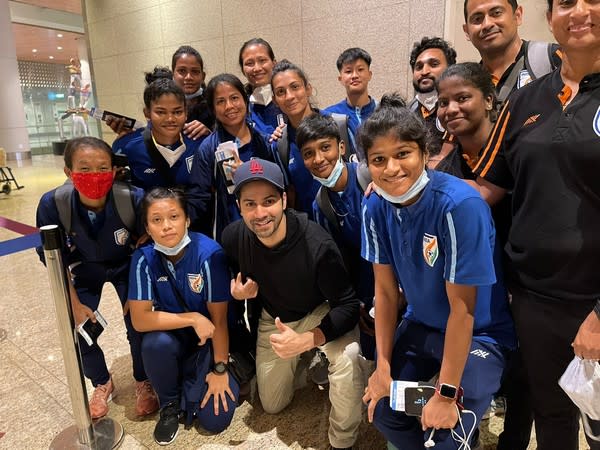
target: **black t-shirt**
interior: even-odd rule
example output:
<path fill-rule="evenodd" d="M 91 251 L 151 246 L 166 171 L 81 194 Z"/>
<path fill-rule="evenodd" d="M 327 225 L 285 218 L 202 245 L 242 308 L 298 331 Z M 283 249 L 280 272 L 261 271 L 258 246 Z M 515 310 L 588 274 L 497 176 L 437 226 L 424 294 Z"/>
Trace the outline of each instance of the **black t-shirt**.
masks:
<path fill-rule="evenodd" d="M 579 300 L 592 300 L 600 297 L 600 232 L 600 177 L 597 172 L 600 165 L 600 73 L 588 75 L 581 81 L 578 93 L 563 110 L 571 90 L 563 83 L 558 70 L 531 83 L 513 94 L 505 104 L 482 156 L 474 170 L 479 176 L 496 185 L 513 192 L 512 209 L 513 220 L 506 248 L 510 260 L 514 281 L 535 293 L 552 298 Z"/>
<path fill-rule="evenodd" d="M 330 341 L 352 330 L 358 324 L 359 310 L 359 301 L 350 282 L 339 251 L 331 236 L 319 225 L 307 219 L 306 214 L 287 209 L 285 213 L 287 230 L 284 242 L 273 248 L 265 247 L 255 235 L 250 231 L 242 220 L 232 223 L 225 228 L 222 235 L 222 244 L 233 270 L 241 272 L 243 276 L 252 278 L 260 286 L 257 298 L 248 302 L 259 302 L 272 317 L 279 317 L 284 322 L 298 321 L 327 300 L 332 310 L 323 318 L 319 327 L 325 336 L 326 340 Z"/>

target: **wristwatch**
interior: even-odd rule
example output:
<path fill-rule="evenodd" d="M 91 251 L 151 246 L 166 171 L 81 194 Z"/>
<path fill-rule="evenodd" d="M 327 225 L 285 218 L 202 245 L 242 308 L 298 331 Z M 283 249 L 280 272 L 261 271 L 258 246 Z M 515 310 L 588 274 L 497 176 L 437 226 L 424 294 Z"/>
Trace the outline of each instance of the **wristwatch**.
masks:
<path fill-rule="evenodd" d="M 594 308 L 594 311 L 597 316 L 597 317 L 600 321 L 600 299 L 598 299 Z"/>
<path fill-rule="evenodd" d="M 217 362 L 214 367 L 213 372 L 218 375 L 222 375 L 228 372 L 228 364 L 225 362 L 224 362 L 220 361 L 222 362 Z"/>
<path fill-rule="evenodd" d="M 457 400 L 459 392 L 459 388 L 453 385 L 444 383 L 438 383 L 436 386 L 436 392 L 441 396 L 453 400 Z"/>

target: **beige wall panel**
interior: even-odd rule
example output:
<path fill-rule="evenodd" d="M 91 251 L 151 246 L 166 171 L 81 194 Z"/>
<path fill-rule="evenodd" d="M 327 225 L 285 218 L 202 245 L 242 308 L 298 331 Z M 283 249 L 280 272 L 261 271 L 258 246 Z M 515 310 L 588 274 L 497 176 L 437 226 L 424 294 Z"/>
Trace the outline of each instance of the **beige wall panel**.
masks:
<path fill-rule="evenodd" d="M 118 62 L 118 56 L 112 56 L 110 57 L 94 59 L 94 67 L 95 89 L 99 100 L 102 105 L 105 96 L 112 96 L 119 95 L 123 93 L 121 86 Z"/>
<path fill-rule="evenodd" d="M 208 82 L 211 77 L 225 71 L 224 48 L 224 44 L 222 36 L 217 38 L 198 41 L 193 41 L 189 44 L 199 51 L 203 59 L 205 72 L 206 72 L 206 82 Z M 170 66 L 172 55 L 176 49 L 174 46 L 170 52 L 165 51 L 165 56 Z"/>
<path fill-rule="evenodd" d="M 239 76 L 245 84 L 246 80 L 243 76 L 239 67 L 238 57 L 240 48 L 243 43 L 252 38 L 259 37 L 264 39 L 270 43 L 278 60 L 287 59 L 296 63 L 300 63 L 302 56 L 302 26 L 300 22 L 296 22 L 285 26 L 266 28 L 229 35 L 225 36 L 224 40 L 225 44 L 225 70 Z"/>
<path fill-rule="evenodd" d="M 116 48 L 113 26 L 113 19 L 108 19 L 89 24 L 89 37 L 91 53 L 91 57 L 94 59 L 99 58 L 103 58 L 117 54 L 120 50 Z"/>
<path fill-rule="evenodd" d="M 302 17 L 303 21 L 312 20 L 330 17 L 352 15 L 360 16 L 366 11 L 374 9 L 386 9 L 390 6 L 400 3 L 405 3 L 407 0 L 302 0 Z M 355 21 L 360 21 L 362 17 L 356 17 Z"/>
<path fill-rule="evenodd" d="M 554 41 L 553 37 L 549 30 L 546 20 L 545 14 L 547 3 L 542 0 L 522 0 L 518 2 L 523 8 L 524 12 L 523 19 L 523 23 L 519 30 L 521 38 L 529 40 Z M 450 0 L 451 4 L 448 13 L 448 21 L 449 25 L 447 31 L 446 38 L 453 43 L 457 52 L 459 61 L 479 61 L 480 57 L 477 51 L 466 38 L 462 28 L 464 23 L 463 0 Z"/>
<path fill-rule="evenodd" d="M 144 73 L 151 71 L 157 65 L 162 65 L 165 58 L 163 48 L 155 48 L 137 52 L 123 54 L 119 55 L 117 64 L 121 86 L 121 92 L 125 94 L 131 94 L 135 92 L 142 92 L 145 87 Z"/>
<path fill-rule="evenodd" d="M 121 96 L 122 114 L 138 119 L 143 122 L 145 122 L 145 118 L 143 112 L 144 105 L 143 100 L 143 92 L 141 91 L 137 93 L 123 95 Z"/>
<path fill-rule="evenodd" d="M 171 45 L 176 48 L 183 43 L 193 41 L 205 40 L 221 36 L 223 32 L 222 28 L 221 13 L 221 0 L 203 0 L 200 8 L 198 0 L 176 0 L 162 3 L 160 7 L 162 21 L 161 25 L 163 41 L 163 45 Z M 181 13 L 186 10 L 186 14 Z"/>
<path fill-rule="evenodd" d="M 93 23 L 97 21 L 118 17 L 125 14 L 150 8 L 159 5 L 160 1 L 158 0 L 129 0 L 125 1 L 121 0 L 86 0 L 86 14 L 88 23 Z"/>
<path fill-rule="evenodd" d="M 280 0 L 276 1 L 268 0 L 222 0 L 222 9 L 223 31 L 225 35 L 237 34 L 248 31 L 255 31 L 277 26 L 299 22 L 301 18 L 301 2 L 296 0 Z"/>
<path fill-rule="evenodd" d="M 162 47 L 161 18 L 159 5 L 154 7 L 145 9 L 117 16 L 113 20 L 114 37 L 116 45 L 120 48 L 118 53 L 128 53 Z"/>
<path fill-rule="evenodd" d="M 373 79 L 370 85 L 370 93 L 378 99 L 383 92 L 396 89 L 401 85 L 401 75 L 406 72 L 406 47 L 409 25 L 408 3 L 404 2 L 385 7 L 364 11 L 360 15 L 352 14 L 315 20 L 303 23 L 303 67 L 313 80 L 329 78 L 333 80 L 322 86 L 316 84 L 320 106 L 327 106 L 340 101 L 344 96 L 344 90 L 337 83 L 338 72 L 335 63 L 340 53 L 348 47 L 361 47 L 371 54 L 373 61 L 372 65 Z M 384 35 L 383 30 L 389 30 Z"/>

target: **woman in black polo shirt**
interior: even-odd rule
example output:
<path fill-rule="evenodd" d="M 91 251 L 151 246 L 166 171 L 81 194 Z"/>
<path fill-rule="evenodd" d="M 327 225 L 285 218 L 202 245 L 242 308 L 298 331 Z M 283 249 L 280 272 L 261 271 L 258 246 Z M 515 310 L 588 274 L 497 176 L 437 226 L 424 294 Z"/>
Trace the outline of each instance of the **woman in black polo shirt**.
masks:
<path fill-rule="evenodd" d="M 579 411 L 556 383 L 575 354 L 586 359 L 600 359 L 600 278 L 597 271 L 600 266 L 600 179 L 598 172 L 600 161 L 600 2 L 589 0 L 548 0 L 548 22 L 564 56 L 561 69 L 535 81 L 513 94 L 505 104 L 482 156 L 475 168 L 482 195 L 492 204 L 512 190 L 512 223 L 506 248 L 510 261 L 508 277 L 512 295 L 512 308 L 532 393 L 538 449 L 577 450 Z M 587 440 L 593 450 L 600 448 L 600 441 Z M 600 427 L 592 421 L 592 428 Z"/>

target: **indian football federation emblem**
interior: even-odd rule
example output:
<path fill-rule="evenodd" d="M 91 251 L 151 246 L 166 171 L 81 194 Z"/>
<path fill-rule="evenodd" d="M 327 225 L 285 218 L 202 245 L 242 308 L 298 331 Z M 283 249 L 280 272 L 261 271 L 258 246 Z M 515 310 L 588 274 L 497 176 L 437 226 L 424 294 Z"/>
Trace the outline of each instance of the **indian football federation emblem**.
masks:
<path fill-rule="evenodd" d="M 187 275 L 188 279 L 188 282 L 191 290 L 195 293 L 199 294 L 202 290 L 204 283 L 204 282 L 203 278 L 201 274 L 189 274 Z"/>
<path fill-rule="evenodd" d="M 439 255 L 439 251 L 438 244 L 436 236 L 425 233 L 423 237 L 423 255 L 426 263 L 431 267 L 433 267 Z"/>
<path fill-rule="evenodd" d="M 599 136 L 600 136 L 600 105 L 597 110 L 593 121 L 593 128 L 595 133 Z"/>
<path fill-rule="evenodd" d="M 185 161 L 186 161 L 186 166 L 189 174 L 191 171 L 193 163 L 193 156 L 188 156 Z"/>
<path fill-rule="evenodd" d="M 115 242 L 117 245 L 124 246 L 128 240 L 129 234 L 128 230 L 124 228 L 120 228 L 114 232 L 114 236 Z"/>

